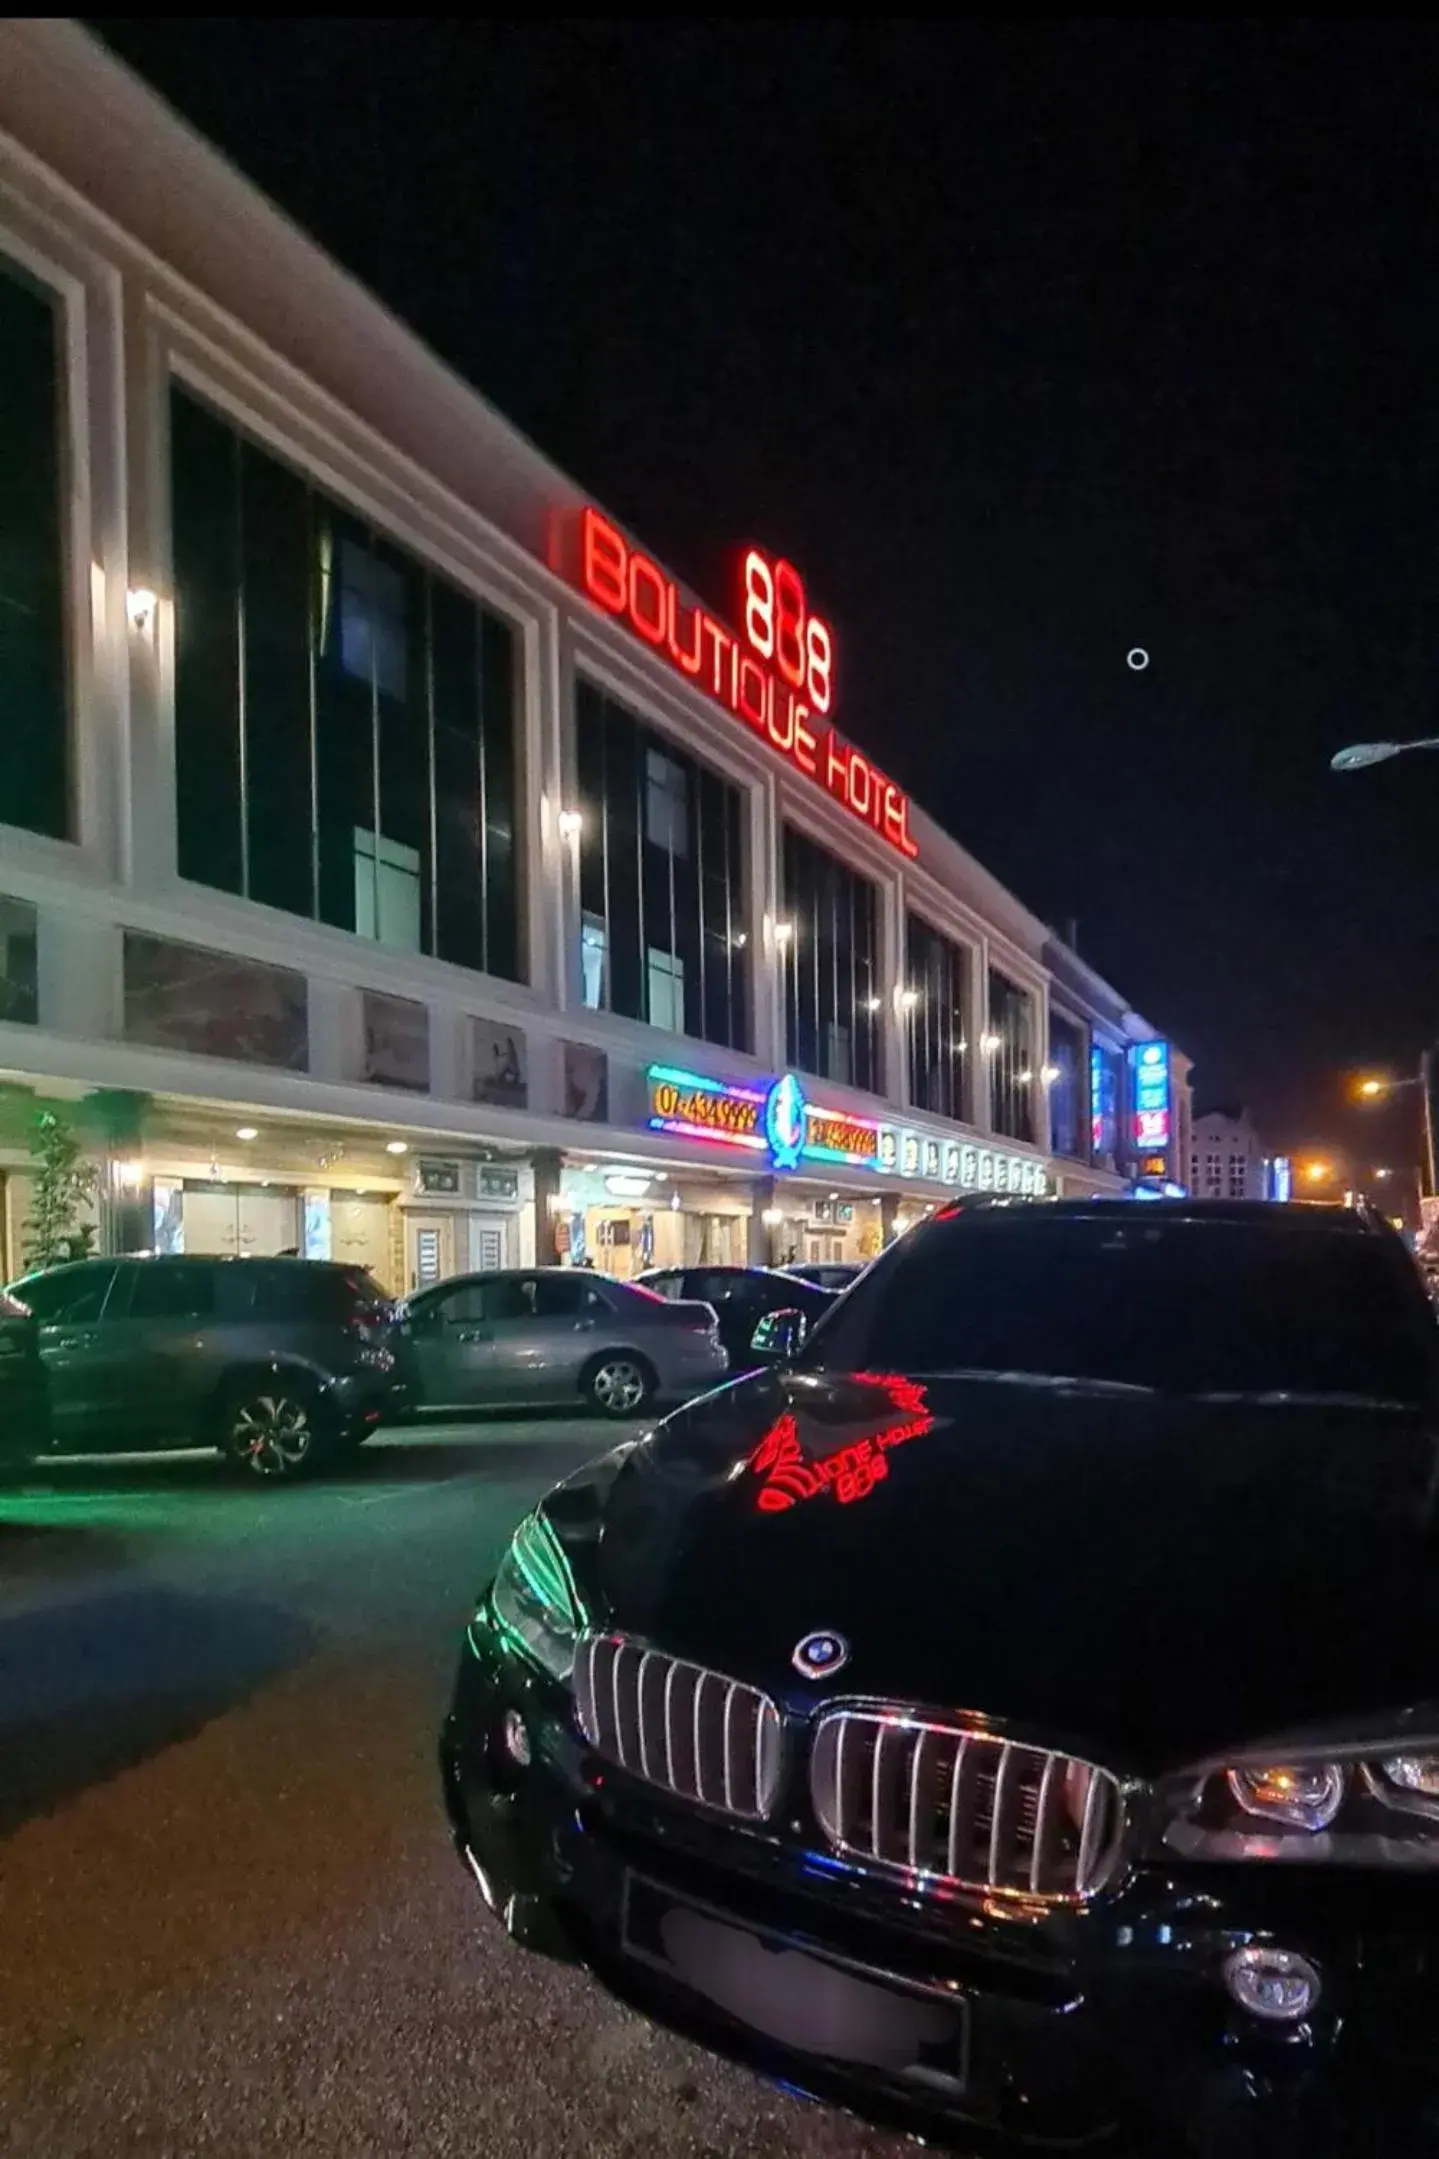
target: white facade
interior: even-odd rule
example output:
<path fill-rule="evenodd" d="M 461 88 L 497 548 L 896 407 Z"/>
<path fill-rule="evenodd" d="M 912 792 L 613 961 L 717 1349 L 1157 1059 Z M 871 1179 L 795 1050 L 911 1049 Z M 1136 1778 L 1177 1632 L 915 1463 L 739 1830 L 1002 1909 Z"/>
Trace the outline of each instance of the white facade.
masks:
<path fill-rule="evenodd" d="M 1191 1131 L 1190 1188 L 1197 1197 L 1260 1201 L 1269 1197 L 1268 1166 L 1260 1138 L 1244 1109 L 1234 1112 L 1218 1109 L 1194 1118 Z"/>
<path fill-rule="evenodd" d="M 0 1022 L 0 1077 L 77 1103 L 103 1089 L 148 1099 L 142 1130 L 107 1147 L 107 1203 L 141 1197 L 157 1225 L 176 1191 L 208 1249 L 351 1249 L 399 1287 L 452 1268 L 551 1255 L 563 1179 L 649 1175 L 653 1256 L 717 1257 L 841 1243 L 842 1210 L 869 1202 L 870 1242 L 962 1183 L 1116 1191 L 1121 1178 L 1085 1158 L 1050 1159 L 1046 1089 L 1050 1000 L 1084 1039 L 1117 1053 L 1153 1032 L 1110 987 L 1054 949 L 1046 928 L 916 806 L 910 823 L 918 854 L 908 861 L 579 591 L 566 557 L 587 497 L 72 22 L 7 18 L 0 26 L 0 256 L 57 297 L 63 326 L 64 528 L 73 815 L 66 838 L 0 824 L 0 901 L 36 924 L 35 1012 Z M 184 879 L 178 868 L 175 732 L 176 621 L 167 412 L 176 381 L 378 533 L 514 626 L 519 661 L 521 981 L 504 980 Z M 577 864 L 575 690 L 581 676 L 740 789 L 745 807 L 745 917 L 753 926 L 748 1050 L 724 1049 L 586 1004 Z M 785 1071 L 780 836 L 791 826 L 873 880 L 881 908 L 883 1095 L 805 1079 L 811 1099 L 914 1140 L 913 1159 L 772 1177 L 773 1165 L 649 1126 L 646 1068 L 666 1064 L 744 1087 Z M 963 1118 L 940 1119 L 908 1103 L 903 938 L 911 909 L 967 954 L 970 1028 L 984 1044 L 991 967 L 1032 999 L 1033 1142 L 993 1135 L 982 1057 L 974 1059 Z M 126 937 L 283 970 L 303 983 L 304 1049 L 294 1067 L 137 1040 L 126 1004 Z M 375 1084 L 366 1017 L 384 997 L 405 1001 L 427 1046 L 420 1084 Z M 519 1045 L 524 1079 L 507 1101 L 485 1100 L 477 1039 Z M 26 1156 L 8 1146 L 7 1257 L 18 1268 Z M 589 1069 L 604 1077 L 588 1097 L 574 1076 Z"/>

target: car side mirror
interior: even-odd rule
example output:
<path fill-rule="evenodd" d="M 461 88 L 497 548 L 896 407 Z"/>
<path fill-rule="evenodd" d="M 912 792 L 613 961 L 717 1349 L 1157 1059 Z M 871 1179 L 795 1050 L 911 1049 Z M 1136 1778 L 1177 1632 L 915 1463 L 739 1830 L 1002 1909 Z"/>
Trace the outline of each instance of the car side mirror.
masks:
<path fill-rule="evenodd" d="M 755 1353 L 776 1362 L 785 1362 L 793 1358 L 802 1346 L 809 1330 L 807 1316 L 798 1308 L 779 1308 L 766 1313 L 757 1324 L 751 1339 L 751 1347 Z"/>

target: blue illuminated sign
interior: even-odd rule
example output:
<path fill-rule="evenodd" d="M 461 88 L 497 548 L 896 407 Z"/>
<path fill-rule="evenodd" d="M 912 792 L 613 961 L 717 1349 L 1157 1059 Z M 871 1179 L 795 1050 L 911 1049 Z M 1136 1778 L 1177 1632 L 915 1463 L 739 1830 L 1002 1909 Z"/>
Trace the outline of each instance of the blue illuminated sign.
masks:
<path fill-rule="evenodd" d="M 1131 1103 L 1131 1139 L 1135 1150 L 1142 1153 L 1168 1149 L 1171 1137 L 1171 1097 L 1170 1052 L 1168 1042 L 1156 1040 L 1132 1045 L 1129 1052 Z"/>
<path fill-rule="evenodd" d="M 804 1152 L 807 1133 L 807 1107 L 802 1088 L 793 1074 L 787 1072 L 774 1082 L 766 1097 L 763 1116 L 765 1133 L 775 1168 L 781 1171 L 793 1170 L 797 1167 Z"/>

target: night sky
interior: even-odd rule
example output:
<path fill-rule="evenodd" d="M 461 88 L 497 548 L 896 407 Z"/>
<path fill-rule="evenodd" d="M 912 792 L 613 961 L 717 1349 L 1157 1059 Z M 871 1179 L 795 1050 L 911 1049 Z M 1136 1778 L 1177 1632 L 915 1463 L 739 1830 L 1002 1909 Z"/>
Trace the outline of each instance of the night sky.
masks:
<path fill-rule="evenodd" d="M 465 25 L 417 21 L 105 22 L 112 47 L 644 541 L 721 604 L 734 543 L 752 538 L 796 561 L 838 638 L 841 725 L 1047 921 L 1078 918 L 1080 951 L 1196 1058 L 1199 1097 L 1248 1099 L 1276 1144 L 1355 1133 L 1341 1068 L 1413 1061 L 1439 1027 L 1439 752 L 1338 779 L 1328 755 L 1352 739 L 1439 734 L 1439 131 L 1439 38 L 1417 26 L 1226 26 Z"/>

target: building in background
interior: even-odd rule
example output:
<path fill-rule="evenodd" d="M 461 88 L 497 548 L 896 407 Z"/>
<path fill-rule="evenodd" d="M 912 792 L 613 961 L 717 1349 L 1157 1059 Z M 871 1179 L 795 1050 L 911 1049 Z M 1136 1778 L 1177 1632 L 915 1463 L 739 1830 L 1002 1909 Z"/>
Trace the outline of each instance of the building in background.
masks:
<path fill-rule="evenodd" d="M 750 547 L 720 605 L 689 591 L 72 21 L 0 22 L 0 379 L 8 436 L 0 471 L 0 1084 L 68 1107 L 101 1169 L 101 1231 L 109 1247 L 353 1257 L 400 1291 L 461 1268 L 567 1257 L 628 1274 L 655 1263 L 867 1256 L 914 1217 L 959 1191 L 1116 1193 L 1185 1146 L 1188 1065 L 1164 1043 L 1165 1105 L 1148 1104 L 1136 1152 L 1135 1054 L 1158 1034 L 843 735 L 845 644 L 789 565 Z M 9 1126 L 0 1135 L 5 1268 L 21 1263 L 28 1161 Z"/>
<path fill-rule="evenodd" d="M 1266 1155 L 1263 1143 L 1245 1108 L 1218 1106 L 1193 1118 L 1189 1155 L 1189 1181 L 1192 1192 L 1199 1197 L 1260 1200 L 1277 1197 L 1273 1173 L 1273 1158 Z"/>

